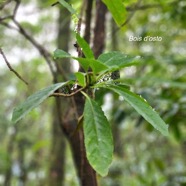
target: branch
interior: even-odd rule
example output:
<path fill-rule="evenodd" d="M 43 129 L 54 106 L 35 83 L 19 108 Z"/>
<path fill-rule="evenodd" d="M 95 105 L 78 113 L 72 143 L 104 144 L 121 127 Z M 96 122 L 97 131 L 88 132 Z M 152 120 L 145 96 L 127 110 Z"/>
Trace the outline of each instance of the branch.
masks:
<path fill-rule="evenodd" d="M 3 26 L 8 28 L 14 30 L 18 31 L 18 29 L 11 25 L 3 21 L 0 21 L 0 24 L 3 25 Z"/>
<path fill-rule="evenodd" d="M 79 92 L 80 92 L 86 88 L 84 87 L 82 87 L 80 88 L 74 92 L 70 93 L 71 94 L 58 93 L 54 93 L 49 96 L 50 97 L 54 96 L 55 97 L 69 97 L 73 96 Z"/>
<path fill-rule="evenodd" d="M 18 30 L 21 35 L 22 35 L 36 47 L 39 52 L 40 52 L 41 56 L 43 56 L 49 66 L 51 72 L 53 76 L 54 78 L 55 76 L 55 71 L 51 63 L 51 59 L 49 58 L 52 58 L 51 54 L 41 45 L 30 35 L 27 33 L 25 29 L 21 26 L 19 22 L 17 22 L 14 18 L 13 20 L 14 24 L 18 27 L 19 30 Z"/>
<path fill-rule="evenodd" d="M 20 4 L 20 0 L 15 0 L 16 2 L 16 4 L 14 8 L 13 13 L 14 19 L 16 15 Z"/>
<path fill-rule="evenodd" d="M 11 15 L 10 15 L 0 18 L 0 22 L 1 22 L 7 19 L 12 19 L 14 17 Z"/>
<path fill-rule="evenodd" d="M 27 85 L 28 85 L 28 82 L 23 79 L 19 74 L 19 73 L 14 70 L 11 66 L 6 57 L 2 49 L 0 47 L 0 53 L 2 56 L 10 71 L 11 71 L 21 80 Z"/>
<path fill-rule="evenodd" d="M 16 19 L 16 15 L 20 4 L 20 0 L 15 0 L 16 4 L 13 10 L 13 15 L 10 15 L 3 18 L 0 18 L 0 24 L 1 24 L 6 27 L 9 28 L 13 29 L 17 31 L 26 38 L 29 42 L 33 44 L 35 48 L 39 51 L 40 55 L 43 56 L 43 57 L 47 63 L 55 81 L 56 77 L 54 68 L 52 64 L 52 55 L 41 45 L 30 35 L 26 32 L 26 31 Z M 17 28 L 11 27 L 8 23 L 2 22 L 5 21 L 7 19 L 11 19 Z"/>
<path fill-rule="evenodd" d="M 17 27 L 18 27 L 20 34 L 21 34 L 28 40 L 37 48 L 40 53 L 44 58 L 49 66 L 51 72 L 54 78 L 55 78 L 55 70 L 54 70 L 52 65 L 51 62 L 50 57 L 51 59 L 51 54 L 42 46 L 30 35 L 26 32 L 26 31 L 15 18 L 16 16 L 16 14 L 20 4 L 20 0 L 16 0 L 16 5 L 13 12 L 13 16 L 12 20 Z"/>

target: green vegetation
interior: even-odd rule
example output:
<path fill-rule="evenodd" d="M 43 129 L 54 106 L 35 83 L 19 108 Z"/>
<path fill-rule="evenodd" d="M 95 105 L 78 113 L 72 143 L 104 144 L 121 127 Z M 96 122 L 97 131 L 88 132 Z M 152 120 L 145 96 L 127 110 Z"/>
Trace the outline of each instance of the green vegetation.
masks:
<path fill-rule="evenodd" d="M 67 21 L 73 20 L 73 27 L 78 27 L 82 18 L 85 19 L 85 35 L 83 39 L 81 28 L 75 29 L 75 37 L 73 29 L 69 31 L 68 43 L 64 43 L 58 30 L 54 28 L 53 33 L 47 32 L 52 30 L 45 27 L 41 28 L 39 20 L 35 25 L 30 21 L 24 21 L 19 26 L 19 19 L 5 18 L 11 12 L 4 2 L 0 5 L 0 31 L 4 36 L 0 38 L 1 46 L 9 62 L 23 78 L 29 82 L 28 87 L 4 66 L 0 74 L 2 91 L 0 100 L 3 103 L 0 108 L 1 125 L 0 172 L 1 177 L 0 184 L 13 185 L 20 183 L 24 185 L 47 185 L 49 179 L 54 185 L 85 185 L 89 183 L 95 185 L 87 175 L 91 175 L 94 181 L 94 174 L 91 167 L 102 177 L 98 177 L 98 183 L 104 186 L 125 185 L 168 186 L 175 185 L 184 186 L 186 182 L 185 156 L 186 150 L 185 145 L 186 135 L 185 116 L 186 100 L 185 102 L 186 85 L 185 50 L 184 46 L 186 37 L 184 17 L 186 5 L 184 1 L 103 1 L 108 9 L 106 22 L 105 49 L 97 55 L 95 47 L 100 44 L 86 38 L 86 15 L 76 13 L 80 11 L 80 2 L 70 1 L 71 5 L 61 0 L 51 8 L 51 15 L 44 13 L 53 2 L 37 3 L 24 2 L 23 6 L 39 7 L 41 12 L 39 14 L 40 20 L 44 19 L 47 25 L 55 28 L 55 23 L 58 16 L 52 16 L 60 9 L 62 16 L 58 24 L 65 28 Z M 26 35 L 21 29 L 16 33 L 10 33 L 15 29 L 8 26 L 11 21 L 19 28 L 27 29 Z M 80 181 L 74 178 L 74 170 L 68 167 L 73 167 L 69 153 L 72 155 Z M 81 165 L 80 160 L 84 156 L 84 152 L 91 166 L 83 159 L 86 168 Z M 75 71 L 71 68 L 77 61 L 81 71 Z M 57 47 L 54 41 L 57 32 L 60 41 Z M 98 37 L 92 29 L 89 34 L 92 35 L 93 40 Z M 71 12 L 67 17 L 63 19 L 65 11 Z M 67 148 L 61 144 L 70 144 L 71 151 Z M 52 35 L 49 39 L 45 37 L 45 32 Z M 35 47 L 44 59 L 34 52 Z M 70 48 L 60 47 L 61 42 Z M 55 172 L 57 166 L 61 167 L 61 171 Z M 45 60 L 49 65 L 49 71 L 46 67 Z M 78 151 L 83 153 L 79 159 Z M 13 58 L 17 64 L 11 64 Z M 15 51 L 19 51 L 15 59 Z M 39 34 L 42 39 L 36 39 Z M 58 163 L 55 165 L 55 156 Z M 65 162 L 66 169 L 61 161 Z M 69 143 L 62 137 L 65 136 Z M 17 37 L 21 35 L 26 38 Z M 30 55 L 33 51 L 34 57 Z M 11 122 L 11 112 L 13 114 Z M 57 130 L 55 125 L 59 125 Z M 62 143 L 58 143 L 61 138 Z M 41 50 L 43 46 L 45 50 Z M 2 57 L 2 61 L 6 60 Z"/>

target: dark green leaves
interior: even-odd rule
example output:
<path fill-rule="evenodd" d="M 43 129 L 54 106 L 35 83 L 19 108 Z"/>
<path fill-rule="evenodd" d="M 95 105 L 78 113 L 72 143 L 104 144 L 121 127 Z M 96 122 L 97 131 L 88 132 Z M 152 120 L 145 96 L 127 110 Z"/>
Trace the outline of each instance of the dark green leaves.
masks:
<path fill-rule="evenodd" d="M 87 42 L 77 33 L 76 36 L 77 41 L 78 45 L 81 49 L 85 57 L 85 58 L 80 57 L 76 57 L 72 56 L 66 52 L 62 50 L 58 49 L 54 51 L 54 58 L 72 58 L 78 61 L 79 63 L 86 72 L 89 70 L 87 69 L 91 69 L 93 73 L 97 75 L 98 74 L 101 76 L 106 73 L 121 69 L 121 68 L 134 65 L 138 63 L 139 59 L 140 58 L 128 56 L 123 53 L 118 51 L 105 53 L 100 55 L 97 60 L 95 59 L 94 58 L 93 52 Z"/>
<path fill-rule="evenodd" d="M 113 142 L 110 124 L 108 122 L 100 106 L 93 100 L 87 96 L 84 111 L 84 122 L 83 126 L 84 128 L 85 144 L 87 157 L 91 165 L 101 176 L 105 176 L 108 172 L 108 168 L 112 160 L 113 148 Z"/>
<path fill-rule="evenodd" d="M 103 74 L 106 72 L 110 72 L 116 70 L 118 70 L 124 67 L 135 65 L 139 63 L 139 58 L 135 57 L 128 56 L 121 52 L 111 52 L 105 53 L 100 55 L 97 60 L 95 60 L 92 52 L 87 43 L 78 35 L 77 36 L 79 43 L 77 44 L 81 44 L 82 49 L 86 57 L 87 58 L 74 57 L 62 50 L 58 49 L 57 48 L 54 52 L 54 58 L 72 58 L 78 61 L 85 71 L 88 71 L 89 68 L 91 68 L 94 74 Z"/>
<path fill-rule="evenodd" d="M 54 56 L 55 60 L 57 58 L 69 58 L 72 56 L 70 54 L 62 50 L 58 49 L 57 48 L 54 52 Z"/>
<path fill-rule="evenodd" d="M 81 72 L 76 72 L 75 75 L 77 79 L 79 85 L 83 87 L 87 86 L 86 85 L 86 74 Z"/>
<path fill-rule="evenodd" d="M 94 55 L 92 49 L 91 51 L 90 47 L 86 41 L 77 33 L 76 36 L 77 42 L 79 46 L 82 50 L 84 55 L 85 55 L 85 57 L 90 59 L 94 59 Z"/>
<path fill-rule="evenodd" d="M 110 85 L 109 83 L 109 86 L 105 86 L 105 88 L 107 88 L 117 93 L 121 96 L 142 116 L 155 128 L 160 131 L 163 135 L 167 136 L 168 134 L 168 125 L 165 124 L 165 123 L 157 113 L 143 98 L 122 87 L 114 85 Z"/>
<path fill-rule="evenodd" d="M 99 62 L 100 61 L 108 67 L 111 68 L 121 69 L 121 68 L 129 66 L 136 64 L 139 60 L 137 57 L 132 57 L 127 55 L 123 53 L 118 51 L 113 51 L 115 52 L 110 52 L 102 54 L 98 57 Z"/>
<path fill-rule="evenodd" d="M 66 2 L 68 1 L 62 0 L 57 1 L 71 13 L 71 16 L 72 20 L 75 24 L 76 25 L 77 25 L 79 20 L 78 15 L 75 9 L 72 8 L 74 7 L 70 6 L 72 5 Z"/>
<path fill-rule="evenodd" d="M 119 26 L 123 26 L 121 25 L 125 22 L 126 18 L 126 14 L 127 12 L 125 7 L 122 1 L 123 0 L 101 0 L 104 2 L 111 13 L 115 21 L 118 25 Z"/>
<path fill-rule="evenodd" d="M 87 62 L 89 66 L 92 70 L 94 74 L 97 74 L 103 71 L 109 70 L 108 69 L 108 67 L 101 62 L 97 60 L 84 58 L 81 58 L 81 63 L 83 61 L 87 61 Z M 80 60 L 78 59 L 77 59 L 78 61 Z"/>
<path fill-rule="evenodd" d="M 26 102 L 24 102 L 15 108 L 13 112 L 12 121 L 14 123 L 18 122 L 20 120 L 33 109 L 35 108 L 51 95 L 53 92 L 61 87 L 67 83 L 62 82 L 64 83 L 60 83 L 54 84 L 37 92 L 33 94 L 24 101 Z"/>
<path fill-rule="evenodd" d="M 70 4 L 69 4 L 64 0 L 58 0 L 58 2 L 62 5 L 72 14 L 76 14 L 76 11 L 74 10 Z"/>

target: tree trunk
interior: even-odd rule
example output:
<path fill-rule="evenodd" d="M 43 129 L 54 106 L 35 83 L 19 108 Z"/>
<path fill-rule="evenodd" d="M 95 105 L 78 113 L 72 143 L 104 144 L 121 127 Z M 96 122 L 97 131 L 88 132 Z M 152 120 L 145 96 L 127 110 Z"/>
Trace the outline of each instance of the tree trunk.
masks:
<path fill-rule="evenodd" d="M 56 108 L 54 108 L 53 116 L 52 135 L 51 149 L 50 158 L 50 166 L 48 180 L 48 186 L 52 185 L 53 186 L 63 186 L 64 176 L 65 154 L 65 150 L 66 148 L 64 136 L 60 128 L 60 126 L 59 119 L 57 115 Z"/>
<path fill-rule="evenodd" d="M 84 143 L 84 137 L 82 128 L 76 132 L 76 128 L 78 123 L 78 119 L 76 116 L 73 120 L 69 120 L 71 117 L 68 116 L 68 120 L 65 127 L 65 130 L 68 137 L 70 143 L 74 161 L 76 166 L 78 176 L 79 176 L 81 186 L 97 186 L 96 174 L 92 167 L 90 165 L 86 157 L 86 153 Z M 84 99 L 82 95 L 81 94 L 77 94 L 72 98 L 76 108 L 75 115 L 79 117 L 82 115 L 84 106 Z M 69 114 L 71 115 L 71 110 Z"/>
<path fill-rule="evenodd" d="M 19 180 L 19 184 L 17 185 L 20 185 L 25 186 L 26 185 L 27 177 L 27 171 L 25 167 L 25 148 L 27 141 L 26 143 L 25 139 L 21 139 L 18 143 L 18 163 L 20 171 Z"/>
<path fill-rule="evenodd" d="M 10 156 L 9 165 L 5 173 L 4 186 L 11 186 L 12 174 L 12 161 L 13 163 L 12 158 L 12 156 L 14 148 L 14 144 L 17 133 L 17 129 L 15 126 L 13 127 L 14 133 L 11 134 L 10 137 L 7 147 L 7 152 L 9 155 Z"/>
<path fill-rule="evenodd" d="M 74 111 L 74 119 L 69 121 L 69 118 L 72 118 L 72 110 L 69 110 L 68 114 L 66 116 L 67 119 L 66 126 L 62 128 L 64 128 L 70 142 L 76 167 L 77 167 L 77 172 L 79 176 L 81 186 L 97 186 L 96 172 L 94 170 L 90 165 L 86 157 L 86 153 L 84 143 L 84 139 L 83 130 L 81 129 L 74 133 L 76 129 L 78 122 L 79 117 L 82 116 L 84 105 L 84 101 L 85 103 L 83 96 L 80 94 L 76 94 L 72 99 L 72 106 L 74 102 L 74 108 L 72 108 Z M 98 0 L 96 3 L 96 19 L 94 33 L 93 50 L 96 57 L 102 53 L 104 48 L 105 38 L 105 22 L 106 6 L 100 1 L 102 0 Z M 91 32 L 90 29 L 91 21 L 91 17 L 92 1 L 87 1 L 86 15 L 85 26 L 85 38 L 88 43 L 90 42 L 90 36 Z"/>
<path fill-rule="evenodd" d="M 118 156 L 122 158 L 123 158 L 124 154 L 124 144 L 122 142 L 123 140 L 122 139 L 120 127 L 120 123 L 119 125 L 118 122 L 113 120 L 112 127 L 114 143 L 114 153 Z M 112 18 L 111 21 L 111 33 L 112 31 L 111 39 L 112 43 L 111 50 L 114 51 L 118 50 L 118 39 L 116 33 L 117 26 L 114 20 Z M 112 104 L 114 105 L 112 109 L 112 112 L 114 116 L 114 113 L 118 112 L 118 105 Z M 115 101 L 115 100 L 116 99 L 112 100 Z M 116 121 L 116 118 L 115 119 Z"/>
<path fill-rule="evenodd" d="M 63 131 L 61 130 L 62 122 L 61 117 L 65 111 L 65 110 L 69 109 L 69 107 L 68 100 L 64 99 L 60 99 L 56 98 L 55 101 L 55 105 L 53 111 L 52 135 L 51 151 L 50 156 L 50 164 L 48 180 L 48 186 L 60 186 L 64 185 L 64 177 L 65 169 L 64 171 L 65 165 L 65 156 L 66 144 Z M 63 49 L 64 50 L 68 52 L 68 45 L 70 38 L 70 16 L 69 11 L 62 7 L 61 6 L 59 12 L 58 27 L 57 48 Z M 67 75 L 71 73 L 71 69 L 69 61 L 65 59 L 65 60 L 58 61 L 58 68 L 56 74 L 57 78 L 57 82 L 64 81 L 66 76 Z M 58 102 L 60 101 L 61 103 Z"/>
<path fill-rule="evenodd" d="M 106 4 L 103 4 L 101 0 L 97 0 L 96 3 L 96 16 L 94 32 L 93 47 L 94 54 L 96 58 L 103 52 L 105 45 L 105 21 L 107 9 L 105 5 Z"/>
<path fill-rule="evenodd" d="M 56 98 L 57 110 L 57 115 L 60 120 L 59 122 L 62 130 L 65 134 L 70 144 L 73 156 L 74 161 L 81 186 L 97 186 L 96 172 L 94 170 L 90 165 L 86 157 L 86 153 L 84 144 L 84 140 L 83 129 L 76 131 L 77 126 L 79 118 L 83 113 L 84 103 L 85 101 L 83 96 L 80 93 L 70 98 Z M 104 4 L 99 0 L 96 3 L 96 23 L 95 23 L 93 47 L 96 58 L 100 54 L 101 54 L 104 48 L 105 36 L 105 20 L 106 8 Z M 59 28 L 58 41 L 58 48 L 68 51 L 69 35 L 66 33 L 67 27 L 64 26 Z M 89 44 L 91 31 L 90 32 L 92 1 L 87 0 L 86 11 L 85 38 Z M 60 79 L 64 80 L 64 77 L 70 73 L 71 71 L 69 67 L 69 63 L 63 60 L 61 63 L 62 70 L 59 66 L 58 73 Z M 59 149 L 60 144 L 56 147 L 56 151 L 51 154 L 56 156 L 54 163 L 60 162 L 64 162 L 64 158 L 62 161 L 62 154 L 64 154 L 64 144 L 61 140 L 61 148 Z M 56 132 L 53 132 L 53 140 L 55 143 L 59 143 L 60 139 L 57 139 Z M 64 9 L 62 15 L 63 21 L 68 14 Z M 65 76 L 61 75 L 61 71 L 65 72 Z M 52 126 L 58 130 L 56 124 Z M 50 185 L 54 185 L 51 179 Z M 57 159 L 57 154 L 61 155 Z M 62 19 L 58 24 L 62 23 Z M 59 170 L 55 172 L 57 172 L 61 174 Z"/>

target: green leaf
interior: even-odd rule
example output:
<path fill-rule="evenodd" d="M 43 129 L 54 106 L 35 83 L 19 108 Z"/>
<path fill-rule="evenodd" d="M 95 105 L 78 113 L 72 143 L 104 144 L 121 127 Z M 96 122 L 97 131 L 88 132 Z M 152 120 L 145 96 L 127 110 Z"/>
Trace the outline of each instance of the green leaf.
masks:
<path fill-rule="evenodd" d="M 64 85 L 68 83 L 66 82 L 62 82 L 64 83 L 60 83 L 54 84 L 35 93 L 30 96 L 21 104 L 15 108 L 13 112 L 12 121 L 13 123 L 17 123 L 20 120 L 33 109 L 35 108 L 51 95 L 55 91 Z"/>
<path fill-rule="evenodd" d="M 126 20 L 126 16 L 127 12 L 125 7 L 122 1 L 123 0 L 102 0 L 105 4 L 111 13 L 115 21 L 118 25 L 118 26 L 122 26 L 122 25 L 125 21 Z"/>
<path fill-rule="evenodd" d="M 55 59 L 60 58 L 71 58 L 72 56 L 68 53 L 60 49 L 56 49 L 54 52 L 54 57 Z"/>
<path fill-rule="evenodd" d="M 102 176 L 103 176 L 107 175 L 109 166 L 112 161 L 113 151 L 113 140 L 112 136 L 111 127 L 100 106 L 93 100 L 87 96 L 85 104 L 84 113 L 84 118 L 83 129 L 84 127 L 85 144 L 87 157 L 92 167 Z"/>
<path fill-rule="evenodd" d="M 72 57 L 77 60 L 85 70 L 86 72 L 90 66 L 91 67 L 94 74 L 96 74 L 100 72 L 108 70 L 108 67 L 106 65 L 99 61 L 94 59 L 84 58 L 78 58 Z"/>
<path fill-rule="evenodd" d="M 86 58 L 93 59 L 94 59 L 94 55 L 90 47 L 86 41 L 77 33 L 76 36 L 77 42 L 80 47 L 81 49 L 82 47 L 83 54 L 84 54 Z"/>
<path fill-rule="evenodd" d="M 104 64 L 101 62 L 97 60 L 90 59 L 89 62 L 89 64 L 95 74 L 100 73 L 100 72 L 108 70 L 108 67 Z"/>
<path fill-rule="evenodd" d="M 75 75 L 78 81 L 78 84 L 83 87 L 87 86 L 86 85 L 86 74 L 81 72 L 76 72 Z"/>
<path fill-rule="evenodd" d="M 134 64 L 138 63 L 139 59 L 140 58 L 135 57 L 132 57 L 117 51 L 112 52 L 106 53 L 100 55 L 98 58 L 99 62 L 100 61 L 107 66 L 112 69 L 113 67 L 113 70 L 121 69 L 121 68 L 134 65 Z"/>
<path fill-rule="evenodd" d="M 54 59 L 63 58 L 72 58 L 78 61 L 79 63 L 85 71 L 87 71 L 89 67 L 89 63 L 88 59 L 84 58 L 81 58 L 72 56 L 68 53 L 60 49 L 56 49 L 54 52 Z"/>
<path fill-rule="evenodd" d="M 160 131 L 163 135 L 167 136 L 168 134 L 168 127 L 155 110 L 148 104 L 146 100 L 145 100 L 141 97 L 133 93 L 129 90 L 125 88 L 118 86 L 110 84 L 109 85 L 104 87 L 107 88 L 117 93 L 125 99 L 136 111 L 156 129 Z"/>
<path fill-rule="evenodd" d="M 64 0 L 58 0 L 58 2 L 62 5 L 72 14 L 76 14 L 76 11 L 74 10 L 70 4 L 69 4 Z"/>
<path fill-rule="evenodd" d="M 89 59 L 85 58 L 73 57 L 73 59 L 77 60 L 82 68 L 87 72 L 89 68 Z"/>

